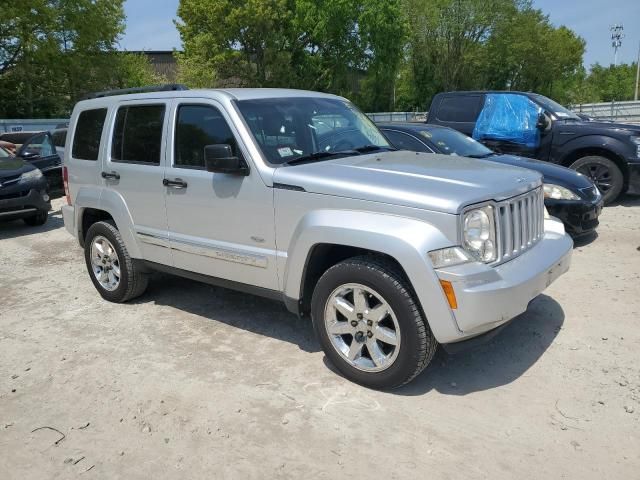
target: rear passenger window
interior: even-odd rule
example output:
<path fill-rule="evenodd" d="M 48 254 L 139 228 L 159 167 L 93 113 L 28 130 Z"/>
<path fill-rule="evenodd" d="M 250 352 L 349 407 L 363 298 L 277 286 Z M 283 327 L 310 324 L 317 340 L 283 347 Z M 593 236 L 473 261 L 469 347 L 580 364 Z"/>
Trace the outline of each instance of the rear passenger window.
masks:
<path fill-rule="evenodd" d="M 475 122 L 478 117 L 483 97 L 479 95 L 462 95 L 458 96 L 444 97 L 441 101 L 437 113 L 438 120 L 448 122 Z"/>
<path fill-rule="evenodd" d="M 205 145 L 226 144 L 231 145 L 234 155 L 240 156 L 236 142 L 232 132 L 225 119 L 216 107 L 202 105 L 184 105 L 179 107 L 177 117 L 175 141 L 175 152 L 174 167 L 205 169 L 204 152 Z"/>
<path fill-rule="evenodd" d="M 106 108 L 101 109 L 85 110 L 78 115 L 72 148 L 72 157 L 76 159 L 96 161 L 98 158 L 101 136 L 107 112 Z"/>
<path fill-rule="evenodd" d="M 143 106 L 136 106 L 120 107 L 117 113 L 114 130 L 112 148 L 112 161 L 140 163 L 159 165 L 160 161 L 162 134 L 165 111 L 165 105 L 145 105 Z"/>

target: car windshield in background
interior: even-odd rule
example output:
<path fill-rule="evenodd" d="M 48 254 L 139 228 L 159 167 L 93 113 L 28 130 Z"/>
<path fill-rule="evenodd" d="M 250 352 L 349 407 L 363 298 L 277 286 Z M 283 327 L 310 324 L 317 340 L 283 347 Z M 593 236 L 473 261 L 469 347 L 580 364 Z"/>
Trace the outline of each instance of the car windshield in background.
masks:
<path fill-rule="evenodd" d="M 560 119 L 571 119 L 580 120 L 579 116 L 558 103 L 544 96 L 535 94 L 531 97 L 539 104 L 548 112 Z"/>
<path fill-rule="evenodd" d="M 372 122 L 350 102 L 338 99 L 313 97 L 292 97 L 237 101 L 237 105 L 240 111 L 267 160 L 272 164 L 293 163 L 297 161 L 314 160 L 336 157 L 342 155 L 355 155 L 383 149 L 392 149 L 386 139 Z"/>
<path fill-rule="evenodd" d="M 0 158 L 7 158 L 11 156 L 11 155 L 8 151 L 1 147 L 0 148 Z"/>
<path fill-rule="evenodd" d="M 492 155 L 494 152 L 475 140 L 457 131 L 446 128 L 434 128 L 427 130 L 421 130 L 419 133 L 436 147 L 442 154 L 481 158 Z"/>

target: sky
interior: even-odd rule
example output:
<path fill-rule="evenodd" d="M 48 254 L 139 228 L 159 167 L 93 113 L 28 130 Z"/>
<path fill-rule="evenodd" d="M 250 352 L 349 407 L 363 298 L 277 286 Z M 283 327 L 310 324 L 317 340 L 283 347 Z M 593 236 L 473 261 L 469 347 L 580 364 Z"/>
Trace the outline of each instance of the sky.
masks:
<path fill-rule="evenodd" d="M 597 62 L 606 65 L 613 63 L 614 56 L 609 29 L 612 24 L 623 24 L 625 37 L 618 55 L 618 63 L 633 63 L 637 57 L 640 38 L 640 0 L 534 0 L 534 6 L 549 15 L 551 22 L 557 26 L 564 25 L 570 28 L 586 41 L 586 50 L 584 62 L 587 67 Z M 120 43 L 121 49 L 132 50 L 169 50 L 182 48 L 180 38 L 173 22 L 175 18 L 179 0 L 125 0 L 125 9 L 127 20 L 127 30 Z"/>

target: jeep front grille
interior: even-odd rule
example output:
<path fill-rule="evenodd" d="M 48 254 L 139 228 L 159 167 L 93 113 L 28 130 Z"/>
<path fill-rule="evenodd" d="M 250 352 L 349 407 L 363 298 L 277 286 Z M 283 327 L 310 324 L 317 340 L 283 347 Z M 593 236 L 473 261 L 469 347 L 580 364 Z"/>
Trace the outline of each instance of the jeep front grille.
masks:
<path fill-rule="evenodd" d="M 498 249 L 498 258 L 495 263 L 502 263 L 510 260 L 520 255 L 535 245 L 544 235 L 544 200 L 543 191 L 541 187 L 527 193 L 496 204 L 496 214 Z"/>

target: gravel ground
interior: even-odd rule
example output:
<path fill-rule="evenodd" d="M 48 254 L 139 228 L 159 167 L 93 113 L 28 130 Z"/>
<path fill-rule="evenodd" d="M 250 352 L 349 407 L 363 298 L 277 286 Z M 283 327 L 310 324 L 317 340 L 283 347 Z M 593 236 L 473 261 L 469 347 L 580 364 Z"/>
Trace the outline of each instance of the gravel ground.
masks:
<path fill-rule="evenodd" d="M 430 367 L 410 385 L 392 393 L 373 392 L 343 380 L 326 362 L 308 323 L 297 319 L 277 303 L 169 276 L 155 275 L 146 294 L 129 305 L 113 305 L 101 300 L 88 278 L 80 248 L 63 228 L 60 211 L 54 209 L 46 226 L 31 229 L 20 222 L 0 224 L 0 475 L 1 479 L 60 478 L 266 478 L 317 479 L 374 475 L 380 478 L 539 478 L 623 479 L 640 478 L 640 198 L 628 198 L 604 212 L 598 238 L 575 247 L 572 269 L 532 303 L 530 309 L 487 345 L 450 357 L 440 350 Z"/>

